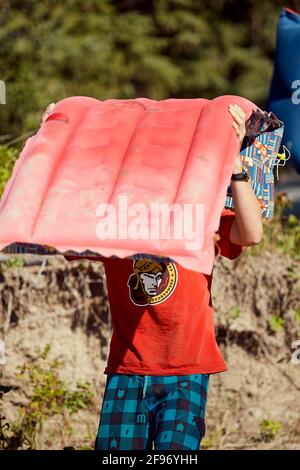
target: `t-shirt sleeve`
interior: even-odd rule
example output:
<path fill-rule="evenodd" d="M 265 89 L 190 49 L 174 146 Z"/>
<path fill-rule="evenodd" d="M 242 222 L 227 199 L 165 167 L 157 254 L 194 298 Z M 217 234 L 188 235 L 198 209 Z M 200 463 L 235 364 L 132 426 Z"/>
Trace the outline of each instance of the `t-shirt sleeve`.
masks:
<path fill-rule="evenodd" d="M 233 211 L 225 209 L 222 214 L 218 231 L 219 238 L 216 242 L 217 248 L 216 255 L 219 252 L 220 255 L 229 259 L 232 260 L 238 257 L 241 253 L 243 249 L 243 246 L 235 244 L 230 241 L 230 233 L 233 221 L 234 221 L 235 215 Z"/>

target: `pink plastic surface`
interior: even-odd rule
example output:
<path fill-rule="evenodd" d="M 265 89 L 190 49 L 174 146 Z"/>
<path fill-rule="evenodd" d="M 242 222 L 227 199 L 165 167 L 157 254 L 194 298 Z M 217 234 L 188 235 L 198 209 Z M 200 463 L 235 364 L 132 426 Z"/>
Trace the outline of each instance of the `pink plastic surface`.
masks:
<path fill-rule="evenodd" d="M 228 110 L 229 103 L 238 103 L 249 117 L 256 105 L 239 96 L 222 96 L 212 100 L 202 99 L 170 99 L 159 101 L 142 98 L 131 100 L 111 99 L 104 101 L 82 96 L 74 96 L 58 102 L 51 114 L 35 135 L 27 140 L 3 194 L 0 204 L 0 249 L 14 242 L 36 243 L 53 246 L 62 253 L 68 250 L 74 250 L 79 253 L 88 250 L 107 256 L 127 257 L 139 252 L 169 257 L 187 268 L 209 274 L 212 270 L 214 255 L 214 235 L 218 228 L 235 156 L 239 149 L 239 143 L 232 126 L 233 119 Z M 99 220 L 96 211 L 100 203 L 117 204 L 117 197 L 125 194 L 130 203 L 144 203 L 148 208 L 152 201 L 170 204 L 204 204 L 204 244 L 200 250 L 186 250 L 183 240 L 134 240 L 130 239 L 100 240 L 97 236 L 95 228 Z"/>

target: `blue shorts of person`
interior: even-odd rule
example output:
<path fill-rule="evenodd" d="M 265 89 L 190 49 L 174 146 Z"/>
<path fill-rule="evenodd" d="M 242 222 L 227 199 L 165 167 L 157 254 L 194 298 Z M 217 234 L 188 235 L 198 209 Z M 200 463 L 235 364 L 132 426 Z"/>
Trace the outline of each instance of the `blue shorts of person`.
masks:
<path fill-rule="evenodd" d="M 101 414 L 97 437 L 95 443 L 95 450 L 200 450 L 200 443 L 205 433 L 205 413 L 209 378 L 209 374 L 198 374 L 174 376 L 108 374 L 103 398 Z"/>

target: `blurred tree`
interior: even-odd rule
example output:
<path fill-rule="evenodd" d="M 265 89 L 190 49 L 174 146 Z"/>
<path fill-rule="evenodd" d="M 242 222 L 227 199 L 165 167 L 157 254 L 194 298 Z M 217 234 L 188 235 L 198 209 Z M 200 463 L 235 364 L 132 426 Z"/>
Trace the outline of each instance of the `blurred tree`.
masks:
<path fill-rule="evenodd" d="M 223 94 L 236 94 L 244 96 L 264 107 L 272 73 L 277 19 L 282 5 L 300 10 L 299 1 L 262 0 L 155 0 L 46 0 L 39 2 L 32 0 L 1 0 L 0 5 L 0 79 L 6 82 L 7 104 L 0 107 L 1 133 L 16 136 L 37 127 L 43 110 L 48 104 L 73 95 L 86 95 L 101 99 L 144 96 L 155 99 L 174 97 L 212 97 Z"/>

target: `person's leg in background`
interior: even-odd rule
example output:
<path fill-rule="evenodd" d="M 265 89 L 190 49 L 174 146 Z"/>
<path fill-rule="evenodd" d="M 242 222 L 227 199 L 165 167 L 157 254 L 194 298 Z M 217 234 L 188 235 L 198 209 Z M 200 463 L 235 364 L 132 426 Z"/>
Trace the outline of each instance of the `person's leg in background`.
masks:
<path fill-rule="evenodd" d="M 198 450 L 200 447 L 200 443 L 205 433 L 205 416 L 207 397 L 209 378 L 209 374 L 192 374 L 194 375 L 164 377 L 164 382 L 165 394 L 156 411 L 156 419 L 154 433 L 154 446 L 156 450 Z"/>
<path fill-rule="evenodd" d="M 120 374 L 108 374 L 102 405 L 101 413 L 97 437 L 95 443 L 95 450 L 152 450 L 152 440 L 147 403 L 144 397 L 145 387 L 145 376 Z"/>

